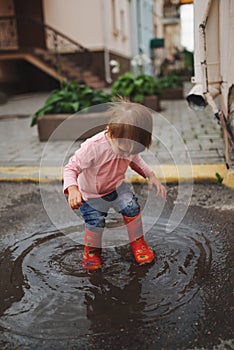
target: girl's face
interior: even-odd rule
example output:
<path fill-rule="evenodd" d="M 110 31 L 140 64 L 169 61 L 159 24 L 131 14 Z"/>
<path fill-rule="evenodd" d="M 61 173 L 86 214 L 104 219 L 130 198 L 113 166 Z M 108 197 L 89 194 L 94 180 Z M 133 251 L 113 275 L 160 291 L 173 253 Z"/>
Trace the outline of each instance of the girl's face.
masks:
<path fill-rule="evenodd" d="M 123 139 L 112 139 L 114 138 L 110 139 L 110 142 L 113 152 L 120 156 L 124 157 L 128 157 L 131 153 L 132 149 L 132 146 L 130 142 L 126 141 Z"/>

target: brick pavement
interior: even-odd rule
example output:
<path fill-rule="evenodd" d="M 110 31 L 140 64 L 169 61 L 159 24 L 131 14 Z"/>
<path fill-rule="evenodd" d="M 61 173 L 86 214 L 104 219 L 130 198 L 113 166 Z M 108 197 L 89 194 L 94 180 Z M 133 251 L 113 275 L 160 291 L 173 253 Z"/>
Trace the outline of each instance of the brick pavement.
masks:
<path fill-rule="evenodd" d="M 149 165 L 190 164 L 190 159 L 192 164 L 224 164 L 224 143 L 220 127 L 214 119 L 210 110 L 195 112 L 190 109 L 185 100 L 179 100 L 175 101 L 161 101 L 162 112 L 154 114 L 153 144 L 150 151 L 144 152 L 142 155 Z M 0 107 L 0 179 L 11 178 L 15 168 L 19 170 L 19 167 L 27 167 L 29 172 L 29 167 L 38 167 L 41 165 L 49 167 L 55 167 L 61 164 L 61 160 L 65 161 L 74 151 L 79 146 L 80 142 L 73 144 L 68 141 L 56 141 L 48 143 L 39 141 L 36 127 L 30 128 L 31 116 L 38 108 L 42 106 L 48 94 L 46 93 L 20 95 L 9 99 L 8 103 Z M 3 171 L 8 168 L 11 167 L 11 171 Z"/>

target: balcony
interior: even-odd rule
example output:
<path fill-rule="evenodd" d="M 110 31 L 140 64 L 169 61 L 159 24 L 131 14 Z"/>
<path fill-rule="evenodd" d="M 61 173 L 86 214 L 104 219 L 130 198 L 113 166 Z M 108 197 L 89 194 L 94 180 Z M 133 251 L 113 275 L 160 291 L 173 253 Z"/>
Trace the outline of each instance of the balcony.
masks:
<path fill-rule="evenodd" d="M 163 23 L 166 24 L 176 24 L 180 22 L 180 9 L 179 5 L 175 5 L 170 2 L 172 1 L 166 1 L 164 5 L 163 12 Z"/>
<path fill-rule="evenodd" d="M 8 18 L 4 17 L 0 17 L 0 50 L 13 50 L 18 49 L 18 41 L 17 30 L 16 19 L 13 17 Z"/>

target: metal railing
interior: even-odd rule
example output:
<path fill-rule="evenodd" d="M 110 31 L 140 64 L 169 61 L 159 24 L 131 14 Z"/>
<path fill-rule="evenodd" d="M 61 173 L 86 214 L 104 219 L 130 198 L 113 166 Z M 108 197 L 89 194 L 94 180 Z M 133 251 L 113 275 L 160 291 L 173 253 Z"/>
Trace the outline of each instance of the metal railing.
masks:
<path fill-rule="evenodd" d="M 92 55 L 89 50 L 74 40 L 70 38 L 61 32 L 35 18 L 22 16 L 13 17 L 0 17 L 0 53 L 3 51 L 14 50 L 24 52 L 31 53 L 37 56 L 40 49 L 48 54 L 55 57 L 55 63 L 57 71 L 60 75 L 62 72 L 62 63 L 61 58 L 65 56 L 75 57 L 74 66 L 77 65 L 81 71 L 90 66 L 92 59 Z M 29 44 L 22 43 L 19 37 L 18 30 L 23 27 L 26 28 L 31 28 L 32 36 L 30 41 L 29 39 Z M 35 33 L 40 33 L 41 37 L 40 40 L 34 40 L 35 36 Z M 41 52 L 40 58 L 43 59 L 42 51 Z M 30 37 L 27 33 L 27 37 L 30 38 Z"/>
<path fill-rule="evenodd" d="M 18 42 L 17 27 L 16 18 L 12 17 L 9 18 L 5 17 L 0 17 L 0 50 L 14 50 L 18 49 Z"/>

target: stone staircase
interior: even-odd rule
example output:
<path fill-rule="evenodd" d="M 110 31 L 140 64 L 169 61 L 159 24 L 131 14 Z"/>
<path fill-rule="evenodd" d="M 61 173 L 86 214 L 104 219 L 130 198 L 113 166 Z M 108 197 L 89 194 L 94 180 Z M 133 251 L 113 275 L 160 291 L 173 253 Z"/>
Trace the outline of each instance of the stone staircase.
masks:
<path fill-rule="evenodd" d="M 92 72 L 92 64 L 94 61 L 93 53 L 79 43 L 68 37 L 63 33 L 48 25 L 43 22 L 32 17 L 17 16 L 6 20 L 0 19 L 0 38 L 3 34 L 5 35 L 4 40 L 0 40 L 0 60 L 25 60 L 59 81 L 71 81 L 75 80 L 88 86 L 94 89 L 102 89 L 106 86 L 104 79 L 103 80 L 97 75 L 98 67 L 96 66 Z M 35 47 L 25 43 L 20 45 L 19 44 L 17 36 L 17 25 L 19 26 L 26 23 L 30 24 L 30 28 L 34 28 L 34 31 L 41 34 L 43 38 Z M 13 21 L 15 25 L 15 35 L 13 39 L 11 37 L 11 31 L 3 32 L 1 30 L 4 26 L 7 20 L 8 26 Z"/>
<path fill-rule="evenodd" d="M 89 67 L 85 68 L 83 64 L 79 64 L 81 59 L 88 59 L 85 57 L 85 53 L 83 53 L 84 57 L 77 57 L 76 53 L 67 55 L 63 54 L 56 54 L 40 48 L 33 49 L 33 54 L 35 57 L 37 59 L 54 71 L 54 78 L 57 72 L 58 80 L 62 79 L 66 81 L 77 81 L 86 85 L 94 89 L 103 89 L 105 86 L 105 82 L 101 80 L 98 76 L 93 73 Z"/>

